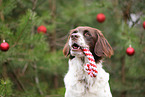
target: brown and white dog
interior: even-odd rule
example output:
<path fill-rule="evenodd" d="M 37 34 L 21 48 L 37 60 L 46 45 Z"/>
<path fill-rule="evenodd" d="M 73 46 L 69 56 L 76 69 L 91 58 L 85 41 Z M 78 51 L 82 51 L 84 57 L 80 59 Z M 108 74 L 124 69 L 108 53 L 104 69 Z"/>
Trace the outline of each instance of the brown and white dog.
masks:
<path fill-rule="evenodd" d="M 110 45 L 103 35 L 100 30 L 94 28 L 83 26 L 85 27 L 78 27 L 70 31 L 70 36 L 69 34 L 68 40 L 64 47 L 63 52 L 65 56 L 68 56 L 69 54 L 69 68 L 68 72 L 65 76 L 64 81 L 66 90 L 65 95 L 65 97 L 112 97 L 112 95 L 110 89 L 109 82 L 108 84 L 109 79 L 109 75 L 102 67 L 102 58 L 106 56 L 107 57 L 111 57 L 112 54 L 113 56 L 113 51 Z M 87 57 L 85 55 L 82 50 L 84 47 L 89 49 L 93 55 L 95 60 L 98 72 L 97 77 L 90 77 L 87 72 L 84 71 L 84 63 L 85 65 L 88 61 Z"/>

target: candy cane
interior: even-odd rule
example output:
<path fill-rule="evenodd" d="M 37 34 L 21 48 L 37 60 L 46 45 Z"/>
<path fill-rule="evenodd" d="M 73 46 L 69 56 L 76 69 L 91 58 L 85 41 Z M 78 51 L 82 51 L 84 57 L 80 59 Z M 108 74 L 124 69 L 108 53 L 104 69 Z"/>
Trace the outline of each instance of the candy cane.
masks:
<path fill-rule="evenodd" d="M 84 66 L 84 70 L 92 77 L 96 77 L 98 72 L 97 70 L 97 66 L 96 65 L 95 60 L 92 54 L 88 48 L 84 48 L 82 49 L 84 53 L 88 59 L 89 63 L 85 64 Z"/>

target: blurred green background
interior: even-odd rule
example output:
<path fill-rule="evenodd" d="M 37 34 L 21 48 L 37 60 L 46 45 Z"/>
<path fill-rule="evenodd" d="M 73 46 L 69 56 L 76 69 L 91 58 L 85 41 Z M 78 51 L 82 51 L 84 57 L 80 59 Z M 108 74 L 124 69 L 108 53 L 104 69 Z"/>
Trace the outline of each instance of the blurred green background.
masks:
<path fill-rule="evenodd" d="M 114 55 L 109 59 L 105 58 L 103 65 L 105 70 L 110 73 L 110 85 L 113 97 L 145 97 L 145 30 L 142 25 L 145 20 L 145 0 L 0 0 L 0 44 L 5 39 L 8 44 L 9 42 L 10 48 L 7 52 L 0 51 L 0 97 L 63 97 L 65 90 L 64 86 L 63 79 L 68 69 L 68 58 L 65 58 L 62 52 L 63 47 L 67 39 L 69 31 L 74 28 L 78 26 L 88 26 L 96 28 L 102 31 L 102 32 L 112 47 L 114 51 Z M 96 14 L 103 13 L 106 17 L 106 21 L 102 23 L 96 22 Z M 130 44 L 135 50 L 135 54 L 132 56 L 127 56 L 126 51 Z M 37 29 L 40 25 L 44 25 L 47 29 L 47 34 L 38 33 Z"/>

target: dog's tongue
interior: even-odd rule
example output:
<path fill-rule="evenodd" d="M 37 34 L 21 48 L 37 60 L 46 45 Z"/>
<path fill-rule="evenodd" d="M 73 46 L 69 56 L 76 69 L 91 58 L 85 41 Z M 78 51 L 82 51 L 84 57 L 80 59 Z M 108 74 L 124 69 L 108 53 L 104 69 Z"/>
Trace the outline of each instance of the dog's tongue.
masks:
<path fill-rule="evenodd" d="M 74 49 L 77 49 L 79 47 L 73 46 Z"/>

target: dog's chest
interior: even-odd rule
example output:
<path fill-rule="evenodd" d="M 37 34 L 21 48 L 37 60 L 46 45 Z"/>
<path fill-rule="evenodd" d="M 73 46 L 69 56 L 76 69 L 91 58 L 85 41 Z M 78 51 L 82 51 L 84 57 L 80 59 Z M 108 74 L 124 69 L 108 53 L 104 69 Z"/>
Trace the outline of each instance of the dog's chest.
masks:
<path fill-rule="evenodd" d="M 77 86 L 82 88 L 83 91 L 84 89 L 84 93 L 85 92 L 89 91 L 90 87 L 91 89 L 94 84 L 95 80 L 89 76 L 85 73 L 86 74 L 82 75 L 82 78 L 78 78 L 78 82 L 77 80 L 78 83 L 75 85 L 79 85 Z"/>
<path fill-rule="evenodd" d="M 109 78 L 109 74 L 105 72 L 103 68 L 102 67 L 101 63 L 99 64 L 97 64 L 98 72 L 98 73 L 97 77 L 90 77 L 90 74 L 89 76 L 85 70 L 84 72 L 84 64 L 88 63 L 87 62 L 86 57 L 83 62 L 82 60 L 84 60 L 76 57 L 71 60 L 69 60 L 69 68 L 68 72 L 65 77 L 64 79 L 66 91 L 66 94 L 64 95 L 68 95 L 65 97 L 112 97 L 111 95 L 110 88 L 108 82 Z"/>
<path fill-rule="evenodd" d="M 72 73 L 70 74 L 73 79 L 74 85 L 75 90 L 79 91 L 86 92 L 92 87 L 95 82 L 96 79 L 92 77 L 89 76 L 85 70 L 84 72 L 84 66 L 88 61 L 88 59 L 86 57 L 82 58 L 77 58 L 77 57 L 69 61 L 69 66 L 70 64 L 69 68 L 70 66 L 69 71 L 69 73 Z"/>

